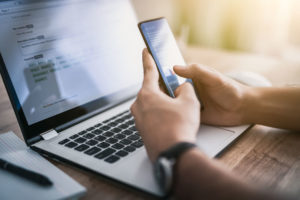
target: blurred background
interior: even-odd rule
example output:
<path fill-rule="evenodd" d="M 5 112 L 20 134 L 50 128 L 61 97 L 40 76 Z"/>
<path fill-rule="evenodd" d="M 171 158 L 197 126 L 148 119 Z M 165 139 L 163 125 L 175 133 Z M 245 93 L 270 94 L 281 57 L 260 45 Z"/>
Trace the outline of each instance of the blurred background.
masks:
<path fill-rule="evenodd" d="M 260 54 L 264 54 L 280 56 L 299 57 L 300 53 L 300 0 L 132 0 L 138 16 L 139 20 L 143 20 L 163 16 L 167 18 L 174 32 L 179 40 L 189 45 L 229 50 L 234 51 L 254 52 Z"/>

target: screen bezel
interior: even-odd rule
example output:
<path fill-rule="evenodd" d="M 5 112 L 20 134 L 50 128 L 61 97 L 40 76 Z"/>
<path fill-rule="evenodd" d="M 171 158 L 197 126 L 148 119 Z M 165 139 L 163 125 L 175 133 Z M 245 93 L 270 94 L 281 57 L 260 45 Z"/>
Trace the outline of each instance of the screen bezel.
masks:
<path fill-rule="evenodd" d="M 156 18 L 144 21 L 138 23 L 138 26 L 144 41 L 146 45 L 149 52 L 153 58 L 160 75 L 160 79 L 163 81 L 163 85 L 165 90 L 169 92 L 168 93 L 171 97 L 175 98 L 175 95 L 173 91 L 169 85 L 166 77 L 162 69 L 158 60 L 153 51 L 153 50 L 149 44 L 147 38 L 144 33 L 142 27 L 142 25 L 147 23 L 150 22 L 162 20 L 166 20 L 167 21 L 165 17 L 158 17 L 160 18 Z"/>
<path fill-rule="evenodd" d="M 27 145 L 29 145 L 28 140 L 40 135 L 42 133 L 51 129 L 55 129 L 55 128 L 78 118 L 96 111 L 97 114 L 103 112 L 108 109 L 124 102 L 135 97 L 141 84 L 137 84 L 130 87 L 114 93 L 107 96 L 102 97 L 64 112 L 31 125 L 29 125 L 26 119 L 24 112 L 17 96 L 16 91 L 12 83 L 12 81 L 8 73 L 5 63 L 0 52 L 0 70 L 2 78 L 10 100 L 15 114 L 23 135 L 25 141 Z"/>

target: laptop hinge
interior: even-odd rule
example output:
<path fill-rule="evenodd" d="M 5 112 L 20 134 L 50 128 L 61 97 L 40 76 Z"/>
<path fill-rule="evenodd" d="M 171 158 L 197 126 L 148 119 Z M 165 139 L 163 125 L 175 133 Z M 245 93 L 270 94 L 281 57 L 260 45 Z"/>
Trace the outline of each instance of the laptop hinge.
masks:
<path fill-rule="evenodd" d="M 58 134 L 56 130 L 52 129 L 49 130 L 41 134 L 41 137 L 45 140 L 49 140 L 57 136 L 58 136 Z"/>

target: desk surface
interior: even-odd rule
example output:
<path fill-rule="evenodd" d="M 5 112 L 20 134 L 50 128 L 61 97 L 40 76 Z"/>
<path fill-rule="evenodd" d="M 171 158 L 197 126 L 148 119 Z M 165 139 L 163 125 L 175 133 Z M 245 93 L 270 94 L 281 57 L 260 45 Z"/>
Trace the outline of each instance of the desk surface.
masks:
<path fill-rule="evenodd" d="M 281 190 L 300 193 L 300 133 L 291 131 L 272 128 L 257 125 L 245 133 L 217 159 L 230 169 L 250 182 L 263 185 L 275 190 Z M 300 84 L 300 59 L 293 59 L 285 57 L 256 55 L 204 49 L 189 47 L 184 50 L 186 59 L 190 63 L 200 63 L 211 66 L 224 73 L 234 70 L 245 71 L 252 71 L 260 73 L 268 78 L 275 86 Z M 140 192 L 105 179 L 100 176 L 95 175 L 76 168 L 51 161 L 57 166 L 87 188 L 88 192 L 84 199 L 150 199 L 152 198 Z M 12 130 L 22 139 L 22 135 L 18 125 L 1 78 L 0 83 L 0 133 L 6 132 Z"/>

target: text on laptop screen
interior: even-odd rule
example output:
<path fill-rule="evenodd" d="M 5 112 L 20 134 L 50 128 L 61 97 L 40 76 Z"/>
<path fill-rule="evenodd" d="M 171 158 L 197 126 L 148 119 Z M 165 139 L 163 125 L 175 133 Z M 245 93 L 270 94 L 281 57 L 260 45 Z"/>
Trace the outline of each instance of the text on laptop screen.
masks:
<path fill-rule="evenodd" d="M 142 77 L 141 54 L 143 44 L 139 34 L 134 13 L 129 2 L 125 0 L 82 0 L 52 1 L 23 1 L 9 1 L 0 3 L 0 51 L 4 60 L 7 70 L 28 123 L 30 125 L 97 99 L 123 90 L 139 83 Z"/>

